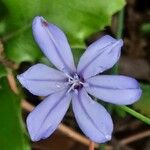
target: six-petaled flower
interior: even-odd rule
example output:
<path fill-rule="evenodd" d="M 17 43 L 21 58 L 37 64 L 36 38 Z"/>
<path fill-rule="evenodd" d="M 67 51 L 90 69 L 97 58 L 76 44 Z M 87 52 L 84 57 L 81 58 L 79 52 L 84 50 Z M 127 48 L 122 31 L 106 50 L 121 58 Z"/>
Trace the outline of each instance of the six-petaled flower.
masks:
<path fill-rule="evenodd" d="M 141 95 L 141 90 L 137 81 L 133 78 L 120 75 L 102 75 L 101 73 L 106 70 L 111 68 L 118 61 L 123 43 L 122 39 L 117 40 L 108 35 L 104 36 L 89 46 L 81 57 L 77 66 L 75 66 L 71 50 L 65 35 L 57 26 L 49 23 L 41 17 L 35 17 L 33 24 L 33 33 L 35 40 L 45 55 L 55 66 L 58 70 L 49 67 L 43 64 L 37 64 L 28 69 L 26 72 L 18 76 L 17 77 L 22 85 L 35 95 L 47 97 L 27 116 L 27 127 L 32 140 L 35 141 L 46 138 L 52 134 L 63 118 L 69 106 L 71 101 L 76 120 L 83 133 L 93 141 L 100 143 L 106 142 L 111 139 L 113 128 L 113 123 L 111 117 L 104 107 L 89 96 L 88 93 L 101 100 L 115 104 L 122 105 L 128 105 L 133 103 L 139 99 Z"/>

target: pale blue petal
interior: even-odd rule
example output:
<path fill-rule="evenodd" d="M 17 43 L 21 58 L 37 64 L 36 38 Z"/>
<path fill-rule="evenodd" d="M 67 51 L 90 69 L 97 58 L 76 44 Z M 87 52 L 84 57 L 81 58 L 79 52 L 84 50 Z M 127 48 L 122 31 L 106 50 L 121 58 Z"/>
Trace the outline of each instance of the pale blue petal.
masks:
<path fill-rule="evenodd" d="M 113 38 L 108 35 L 106 35 L 95 42 L 89 46 L 85 52 L 81 57 L 77 68 L 77 72 L 85 79 L 86 79 L 97 74 L 102 72 L 112 67 L 118 60 L 120 56 L 121 46 L 122 48 L 123 42 L 122 40 L 117 40 Z"/>
<path fill-rule="evenodd" d="M 21 84 L 33 94 L 35 95 L 42 96 L 46 96 L 59 91 L 62 90 L 68 86 L 66 80 L 67 82 L 67 79 L 64 73 L 57 70 L 49 67 L 43 64 L 37 64 L 31 67 L 26 71 L 22 74 L 17 76 L 17 77 Z"/>
<path fill-rule="evenodd" d="M 98 76 L 92 77 L 86 80 L 86 85 L 85 87 L 88 92 L 92 95 L 100 99 L 114 104 L 123 105 L 128 105 L 133 103 L 137 101 L 140 97 L 142 92 L 137 81 L 134 79 L 133 78 L 120 75 L 100 75 Z"/>
<path fill-rule="evenodd" d="M 104 107 L 91 99 L 83 87 L 78 93 L 79 94 L 74 94 L 72 104 L 73 102 L 73 110 L 78 124 L 81 129 L 86 136 L 93 141 L 99 143 L 103 143 L 110 140 L 111 138 L 112 133 L 113 129 L 113 123 L 111 117 Z"/>
<path fill-rule="evenodd" d="M 64 71 L 71 73 L 75 71 L 76 70 L 75 67 L 73 58 L 71 50 L 66 37 L 64 33 L 56 26 L 47 22 L 43 17 L 39 17 L 38 15 L 33 21 L 33 26 L 32 24 L 33 34 L 35 39 L 41 49 L 46 56 L 59 70 Z"/>
<path fill-rule="evenodd" d="M 39 141 L 40 139 L 44 139 L 50 136 L 55 130 L 56 129 L 63 118 L 69 106 L 71 100 L 71 96 L 70 94 L 66 94 L 66 90 L 51 95 L 49 96 L 44 100 L 28 115 L 27 120 L 27 126 L 30 136 L 33 141 Z"/>

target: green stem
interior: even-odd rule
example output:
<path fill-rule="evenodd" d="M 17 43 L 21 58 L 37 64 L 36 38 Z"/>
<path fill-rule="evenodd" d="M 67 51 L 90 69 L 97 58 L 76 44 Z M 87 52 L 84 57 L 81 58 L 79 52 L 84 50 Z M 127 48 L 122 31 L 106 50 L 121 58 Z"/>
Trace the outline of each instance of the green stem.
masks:
<path fill-rule="evenodd" d="M 116 35 L 117 39 L 123 38 L 122 37 L 124 25 L 124 8 L 119 12 L 118 17 L 118 24 L 117 28 L 118 28 Z M 118 63 L 116 64 L 115 65 L 112 69 L 112 73 L 114 74 L 118 74 L 118 72 L 119 68 Z"/>
<path fill-rule="evenodd" d="M 116 35 L 118 39 L 122 38 L 123 31 L 124 25 L 124 8 L 119 12 L 118 17 L 118 28 L 117 26 L 118 29 Z"/>
<path fill-rule="evenodd" d="M 144 122 L 149 125 L 150 125 L 150 118 L 147 117 L 142 115 L 143 114 L 141 114 L 130 108 L 126 106 L 117 106 L 119 107 L 126 112 L 138 119 Z"/>

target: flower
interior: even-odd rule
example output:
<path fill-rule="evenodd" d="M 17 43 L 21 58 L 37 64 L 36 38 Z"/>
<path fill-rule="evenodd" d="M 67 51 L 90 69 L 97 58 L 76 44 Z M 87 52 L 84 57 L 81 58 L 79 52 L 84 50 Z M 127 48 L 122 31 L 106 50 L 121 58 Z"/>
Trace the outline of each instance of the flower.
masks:
<path fill-rule="evenodd" d="M 83 133 L 93 141 L 99 143 L 105 142 L 111 139 L 113 128 L 113 123 L 110 115 L 102 105 L 92 99 L 88 94 L 92 95 L 101 100 L 115 104 L 122 105 L 128 105 L 133 103 L 139 99 L 141 95 L 141 90 L 138 83 L 135 79 L 121 75 L 105 75 L 99 74 L 112 67 L 118 61 L 123 43 L 122 39 L 117 40 L 108 35 L 104 36 L 89 46 L 81 57 L 78 64 L 77 69 L 75 66 L 71 50 L 66 37 L 64 33 L 56 26 L 47 22 L 44 18 L 37 16 L 33 21 L 33 33 L 35 40 L 47 58 L 55 65 L 58 70 L 49 67 L 43 64 L 35 64 L 22 74 L 17 76 L 18 79 L 23 86 L 35 95 L 47 97 L 27 116 L 27 127 L 32 140 L 35 141 L 49 137 L 55 130 L 63 118 L 69 106 L 71 101 L 76 120 Z"/>

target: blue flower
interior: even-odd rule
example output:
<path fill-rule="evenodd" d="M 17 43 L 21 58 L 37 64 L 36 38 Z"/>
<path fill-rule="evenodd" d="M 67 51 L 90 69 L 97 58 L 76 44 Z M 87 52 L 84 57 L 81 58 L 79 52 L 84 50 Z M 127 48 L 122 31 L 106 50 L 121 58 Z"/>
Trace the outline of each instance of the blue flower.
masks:
<path fill-rule="evenodd" d="M 73 111 L 78 124 L 85 135 L 95 142 L 102 143 L 111 139 L 113 128 L 113 123 L 110 115 L 103 106 L 92 99 L 88 94 L 92 95 L 97 98 L 104 101 L 119 105 L 128 105 L 133 103 L 139 99 L 142 93 L 138 83 L 135 79 L 121 75 L 103 75 L 99 73 L 111 68 L 119 59 L 123 42 L 121 39 L 117 40 L 108 35 L 104 36 L 89 46 L 80 59 L 76 69 L 71 50 L 66 37 L 64 33 L 56 26 L 47 22 L 44 18 L 37 16 L 33 21 L 33 33 L 35 40 L 47 58 L 55 65 L 58 70 L 49 67 L 43 64 L 38 64 L 34 65 L 25 72 L 17 77 L 21 84 L 32 93 L 39 96 L 46 96 L 45 100 L 40 103 L 27 117 L 27 127 L 32 140 L 35 141 L 49 137 L 54 132 L 64 116 L 71 102 L 72 102 Z"/>

